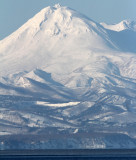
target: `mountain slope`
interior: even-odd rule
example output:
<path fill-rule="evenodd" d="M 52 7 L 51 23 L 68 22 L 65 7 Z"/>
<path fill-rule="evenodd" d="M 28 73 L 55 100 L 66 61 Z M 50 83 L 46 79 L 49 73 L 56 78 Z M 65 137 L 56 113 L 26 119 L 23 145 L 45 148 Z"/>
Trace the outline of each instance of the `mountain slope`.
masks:
<path fill-rule="evenodd" d="M 107 26 L 97 23 L 83 15 L 67 7 L 62 7 L 58 4 L 53 7 L 48 7 L 42 10 L 11 35 L 0 42 L 0 120 L 1 125 L 0 129 L 1 141 L 0 148 L 17 148 L 18 144 L 24 148 L 32 148 L 30 144 L 34 144 L 35 148 L 50 148 L 127 148 L 135 148 L 136 144 L 135 136 L 136 102 L 136 59 L 135 36 L 136 32 L 133 26 L 129 27 L 123 28 L 122 23 L 114 26 Z M 22 140 L 17 139 L 21 134 Z M 14 142 L 14 146 L 12 140 L 15 135 Z M 65 138 L 58 138 L 63 136 Z"/>
<path fill-rule="evenodd" d="M 34 68 L 43 66 L 45 67 L 55 63 L 56 59 L 61 63 L 63 55 L 66 60 L 65 65 L 74 59 L 74 61 L 88 59 L 90 52 L 90 47 L 92 51 L 99 51 L 109 49 L 110 47 L 114 48 L 112 42 L 108 39 L 106 31 L 98 24 L 92 21 L 70 9 L 65 7 L 47 7 L 31 19 L 18 30 L 7 38 L 0 42 L 0 53 L 2 62 L 0 67 L 4 70 L 0 71 L 1 75 L 5 74 L 5 69 L 9 74 L 11 69 L 16 72 L 16 68 L 21 71 L 24 70 L 31 70 Z M 10 69 L 3 67 L 3 62 L 4 64 L 9 63 Z"/>

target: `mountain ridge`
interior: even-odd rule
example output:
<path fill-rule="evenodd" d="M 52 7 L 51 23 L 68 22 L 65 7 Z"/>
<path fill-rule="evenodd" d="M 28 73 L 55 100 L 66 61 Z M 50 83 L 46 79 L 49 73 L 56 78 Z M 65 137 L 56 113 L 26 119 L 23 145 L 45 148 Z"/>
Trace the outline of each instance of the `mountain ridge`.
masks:
<path fill-rule="evenodd" d="M 135 31 L 136 31 L 136 22 L 134 21 L 128 20 L 124 20 L 120 22 L 119 23 L 110 25 L 109 23 L 109 25 L 105 23 L 100 23 L 103 27 L 111 30 L 118 31 L 118 32 L 128 29 L 132 30 L 131 29 Z"/>

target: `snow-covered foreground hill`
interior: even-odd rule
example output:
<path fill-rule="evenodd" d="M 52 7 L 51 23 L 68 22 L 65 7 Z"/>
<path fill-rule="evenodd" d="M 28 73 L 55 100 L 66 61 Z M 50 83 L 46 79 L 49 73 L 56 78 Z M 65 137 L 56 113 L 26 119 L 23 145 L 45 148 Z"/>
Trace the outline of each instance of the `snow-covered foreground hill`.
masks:
<path fill-rule="evenodd" d="M 115 25 L 107 25 L 103 23 L 99 24 L 79 13 L 67 7 L 63 7 L 56 5 L 53 7 L 47 7 L 41 11 L 11 35 L 0 42 L 0 149 L 20 149 L 71 148 L 136 148 L 136 68 L 136 22 L 123 21 Z"/>

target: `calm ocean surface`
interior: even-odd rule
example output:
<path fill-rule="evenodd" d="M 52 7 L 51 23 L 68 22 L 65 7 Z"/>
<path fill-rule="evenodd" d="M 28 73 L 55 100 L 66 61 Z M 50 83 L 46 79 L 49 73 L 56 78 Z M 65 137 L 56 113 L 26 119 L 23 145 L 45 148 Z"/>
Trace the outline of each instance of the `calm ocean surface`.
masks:
<path fill-rule="evenodd" d="M 90 150 L 82 149 L 54 149 L 56 150 L 51 149 L 48 149 L 44 150 L 8 150 L 0 151 L 0 160 L 136 160 L 136 149 L 94 149 Z"/>
<path fill-rule="evenodd" d="M 0 160 L 136 160 L 136 157 L 97 157 L 81 156 L 0 156 Z"/>

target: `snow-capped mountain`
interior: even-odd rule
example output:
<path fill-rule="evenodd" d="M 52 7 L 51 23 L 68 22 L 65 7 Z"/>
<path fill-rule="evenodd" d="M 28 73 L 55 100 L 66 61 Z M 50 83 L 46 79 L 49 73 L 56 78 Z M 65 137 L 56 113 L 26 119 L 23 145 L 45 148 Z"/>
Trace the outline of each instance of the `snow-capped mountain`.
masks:
<path fill-rule="evenodd" d="M 103 23 L 98 23 L 75 11 L 67 7 L 63 7 L 59 5 L 46 8 L 42 10 L 16 31 L 6 38 L 0 41 L 0 132 L 0 148 L 28 148 L 120 148 L 136 148 L 136 136 L 135 132 L 136 118 L 136 50 L 136 23 L 125 21 L 115 25 L 107 25 Z M 15 143 L 12 143 L 13 139 Z"/>
<path fill-rule="evenodd" d="M 109 29 L 111 30 L 121 32 L 119 31 L 128 30 L 126 29 L 131 30 L 132 30 L 136 31 L 136 22 L 134 21 L 126 20 L 122 20 L 124 21 L 119 22 L 121 23 L 109 25 L 105 23 L 100 23 L 104 28 Z"/>

